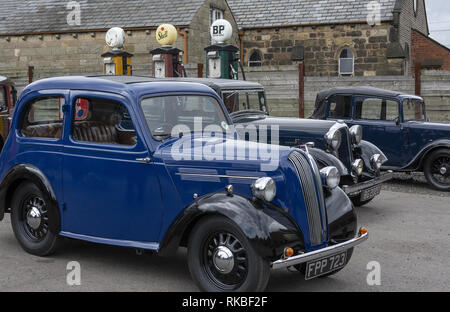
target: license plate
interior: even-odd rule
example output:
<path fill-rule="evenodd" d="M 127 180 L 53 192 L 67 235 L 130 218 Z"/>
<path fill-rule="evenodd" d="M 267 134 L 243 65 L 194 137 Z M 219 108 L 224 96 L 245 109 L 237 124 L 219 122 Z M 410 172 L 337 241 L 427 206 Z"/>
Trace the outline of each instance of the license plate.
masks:
<path fill-rule="evenodd" d="M 381 185 L 378 185 L 368 189 L 361 192 L 361 201 L 365 201 L 369 200 L 373 198 L 381 193 Z"/>
<path fill-rule="evenodd" d="M 306 264 L 306 270 L 305 279 L 308 280 L 321 276 L 344 267 L 347 261 L 347 251 L 336 254 L 320 259 L 311 261 Z"/>

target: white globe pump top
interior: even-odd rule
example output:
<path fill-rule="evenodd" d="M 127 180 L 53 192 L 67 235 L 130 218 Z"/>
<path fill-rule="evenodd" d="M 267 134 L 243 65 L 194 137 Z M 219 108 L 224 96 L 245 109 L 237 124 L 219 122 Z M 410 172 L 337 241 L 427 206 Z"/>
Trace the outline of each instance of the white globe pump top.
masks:
<path fill-rule="evenodd" d="M 231 23 L 228 21 L 223 19 L 219 19 L 214 22 L 211 26 L 210 32 L 212 38 L 214 42 L 219 43 L 224 43 L 231 38 L 233 33 L 233 29 Z"/>
<path fill-rule="evenodd" d="M 109 29 L 107 33 L 106 34 L 106 44 L 111 48 L 115 50 L 116 50 L 123 47 L 125 40 L 125 33 L 123 29 L 118 27 L 114 27 L 114 28 Z"/>

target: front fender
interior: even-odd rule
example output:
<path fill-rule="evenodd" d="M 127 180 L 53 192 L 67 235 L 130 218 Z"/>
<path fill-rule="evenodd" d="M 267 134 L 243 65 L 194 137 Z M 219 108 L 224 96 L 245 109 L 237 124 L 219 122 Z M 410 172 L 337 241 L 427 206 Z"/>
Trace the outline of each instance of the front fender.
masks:
<path fill-rule="evenodd" d="M 357 230 L 357 215 L 352 203 L 343 190 L 338 187 L 332 190 L 327 190 L 325 198 L 328 221 L 328 235 L 331 244 L 340 243 L 355 237 Z"/>
<path fill-rule="evenodd" d="M 414 158 L 406 167 L 401 169 L 408 169 L 419 170 L 423 168 L 424 161 L 429 154 L 433 151 L 440 148 L 450 148 L 450 140 L 446 139 L 440 139 L 442 140 L 437 140 L 430 143 L 425 146 Z"/>
<path fill-rule="evenodd" d="M 345 176 L 350 174 L 348 170 L 345 166 L 338 158 L 333 155 L 326 152 L 320 149 L 314 148 L 309 148 L 308 150 L 311 155 L 315 158 L 319 165 L 326 166 L 332 166 L 336 167 L 339 171 L 341 176 Z"/>
<path fill-rule="evenodd" d="M 202 197 L 195 201 L 180 214 L 167 231 L 160 245 L 159 254 L 165 256 L 169 255 L 176 251 L 181 242 L 188 240 L 188 236 L 195 225 L 202 217 L 210 215 L 221 215 L 233 221 L 241 230 L 260 256 L 270 261 L 279 259 L 285 247 L 289 246 L 295 249 L 304 250 L 304 240 L 301 231 L 290 217 L 284 212 L 273 204 L 264 203 L 238 195 L 229 195 L 222 193 L 216 193 Z"/>
<path fill-rule="evenodd" d="M 55 193 L 47 177 L 37 168 L 28 164 L 21 164 L 12 168 L 4 177 L 0 185 L 0 221 L 3 220 L 5 211 L 10 208 L 10 202 L 16 187 L 25 181 L 29 181 L 35 184 L 39 188 L 49 205 L 48 209 L 49 217 L 56 221 L 49 229 L 52 233 L 57 234 L 60 232 L 60 214 Z"/>
<path fill-rule="evenodd" d="M 376 173 L 372 166 L 371 160 L 373 155 L 378 154 L 380 154 L 382 158 L 383 163 L 387 163 L 388 159 L 384 153 L 375 145 L 370 142 L 362 140 L 356 147 L 357 155 L 358 153 L 357 158 L 361 158 L 364 162 L 365 166 L 365 168 L 370 168 L 371 173 Z"/>

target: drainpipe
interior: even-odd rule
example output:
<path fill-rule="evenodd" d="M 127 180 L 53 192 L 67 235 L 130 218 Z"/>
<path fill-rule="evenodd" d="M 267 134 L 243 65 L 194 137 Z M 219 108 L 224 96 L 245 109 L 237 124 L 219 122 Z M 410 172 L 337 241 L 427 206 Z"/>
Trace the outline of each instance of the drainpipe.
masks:
<path fill-rule="evenodd" d="M 177 30 L 179 35 L 183 36 L 184 42 L 184 63 L 185 65 L 188 64 L 188 31 L 181 31 L 181 29 L 178 25 Z"/>
<path fill-rule="evenodd" d="M 243 39 L 245 32 L 244 30 L 239 30 L 238 34 L 240 43 L 240 61 L 242 65 L 244 62 L 244 39 Z"/>

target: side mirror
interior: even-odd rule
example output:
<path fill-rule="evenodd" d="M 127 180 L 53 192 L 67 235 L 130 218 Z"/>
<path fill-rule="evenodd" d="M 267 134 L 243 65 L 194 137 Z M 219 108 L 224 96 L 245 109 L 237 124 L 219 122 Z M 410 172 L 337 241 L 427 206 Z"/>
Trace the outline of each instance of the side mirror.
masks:
<path fill-rule="evenodd" d="M 399 126 L 400 126 L 400 121 L 399 117 L 396 117 L 394 120 L 396 125 Z"/>

